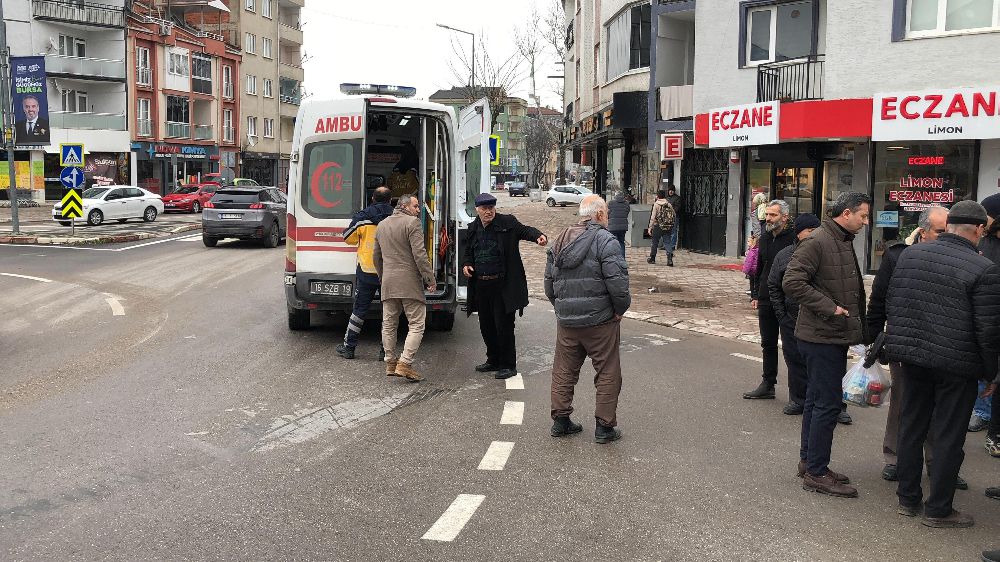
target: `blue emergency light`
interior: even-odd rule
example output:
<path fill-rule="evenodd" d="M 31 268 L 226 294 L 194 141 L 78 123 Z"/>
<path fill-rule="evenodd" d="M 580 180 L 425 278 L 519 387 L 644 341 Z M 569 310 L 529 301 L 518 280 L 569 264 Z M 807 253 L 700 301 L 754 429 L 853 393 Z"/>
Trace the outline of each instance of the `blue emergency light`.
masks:
<path fill-rule="evenodd" d="M 410 98 L 416 96 L 416 88 L 412 87 L 391 85 L 369 84 L 343 83 L 340 86 L 340 90 L 343 94 L 350 95 L 375 94 L 376 95 L 388 95 L 401 98 Z"/>

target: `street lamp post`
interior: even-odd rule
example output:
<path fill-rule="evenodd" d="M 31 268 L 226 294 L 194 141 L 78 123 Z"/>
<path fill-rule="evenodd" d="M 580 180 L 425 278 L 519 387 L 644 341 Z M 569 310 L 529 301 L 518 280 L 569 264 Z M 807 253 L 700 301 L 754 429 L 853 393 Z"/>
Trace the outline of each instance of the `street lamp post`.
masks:
<path fill-rule="evenodd" d="M 472 37 L 472 59 L 471 68 L 472 66 L 471 87 L 474 95 L 475 92 L 475 60 L 476 62 L 475 53 L 475 37 L 474 33 L 448 26 L 443 24 L 437 23 L 436 25 L 442 28 L 461 33 L 466 34 Z"/>

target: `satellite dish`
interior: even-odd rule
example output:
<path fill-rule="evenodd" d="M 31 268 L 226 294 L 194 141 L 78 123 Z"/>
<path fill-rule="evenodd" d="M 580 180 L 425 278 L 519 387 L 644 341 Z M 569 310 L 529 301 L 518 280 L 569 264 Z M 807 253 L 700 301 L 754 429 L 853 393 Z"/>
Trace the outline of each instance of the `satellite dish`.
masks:
<path fill-rule="evenodd" d="M 247 138 L 248 142 L 248 146 L 251 147 L 255 146 L 257 143 L 257 137 L 253 135 L 248 135 Z"/>
<path fill-rule="evenodd" d="M 55 38 L 51 36 L 48 39 L 48 51 L 54 51 L 58 50 L 58 46 Z"/>

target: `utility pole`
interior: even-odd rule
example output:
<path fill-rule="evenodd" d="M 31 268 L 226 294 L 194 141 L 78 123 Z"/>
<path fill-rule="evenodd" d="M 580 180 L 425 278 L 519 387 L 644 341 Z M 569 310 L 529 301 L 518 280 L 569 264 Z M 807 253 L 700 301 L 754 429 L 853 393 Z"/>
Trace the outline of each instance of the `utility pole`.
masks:
<path fill-rule="evenodd" d="M 0 101 L 2 105 L 4 137 L 4 144 L 7 153 L 9 184 L 8 195 L 11 205 L 12 227 L 12 235 L 20 234 L 19 229 L 18 200 L 16 181 L 15 160 L 13 138 L 13 112 L 11 100 L 9 50 L 7 45 L 6 28 L 3 11 L 3 2 L 0 0 Z"/>
<path fill-rule="evenodd" d="M 471 79 L 471 88 L 474 97 L 476 89 L 476 84 L 475 75 L 476 69 L 475 44 L 476 42 L 474 33 L 448 26 L 443 24 L 437 23 L 437 26 L 448 30 L 468 35 L 472 38 L 472 55 L 471 72 L 472 70 Z"/>

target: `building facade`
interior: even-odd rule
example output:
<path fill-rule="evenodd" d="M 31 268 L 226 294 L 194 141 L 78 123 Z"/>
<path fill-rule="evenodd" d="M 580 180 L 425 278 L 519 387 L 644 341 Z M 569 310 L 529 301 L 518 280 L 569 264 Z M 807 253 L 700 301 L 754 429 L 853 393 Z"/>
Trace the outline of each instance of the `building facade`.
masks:
<path fill-rule="evenodd" d="M 31 198 L 37 200 L 60 198 L 64 192 L 59 180 L 59 143 L 83 143 L 86 149 L 84 170 L 88 186 L 97 181 L 134 182 L 135 172 L 131 157 L 127 118 L 126 19 L 124 0 L 111 0 L 101 3 L 54 0 L 25 0 L 18 2 L 4 1 L 4 13 L 8 43 L 12 56 L 43 56 L 46 70 L 47 144 L 36 144 L 20 139 L 15 153 L 17 184 L 22 198 L 29 189 Z M 0 184 L 10 186 L 5 164 Z M 16 120 L 22 108 L 14 108 Z"/>
<path fill-rule="evenodd" d="M 240 71 L 241 52 L 226 43 L 221 35 L 204 31 L 187 22 L 197 13 L 208 12 L 209 19 L 219 20 L 220 10 L 201 2 L 151 8 L 135 3 L 128 15 L 128 58 L 132 71 L 129 77 L 129 113 L 133 155 L 138 185 L 155 193 L 168 194 L 182 185 L 201 181 L 210 173 L 232 178 L 239 151 L 240 103 L 236 81 Z"/>

